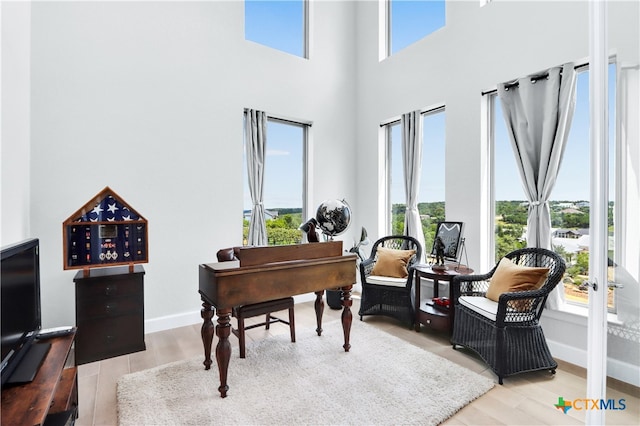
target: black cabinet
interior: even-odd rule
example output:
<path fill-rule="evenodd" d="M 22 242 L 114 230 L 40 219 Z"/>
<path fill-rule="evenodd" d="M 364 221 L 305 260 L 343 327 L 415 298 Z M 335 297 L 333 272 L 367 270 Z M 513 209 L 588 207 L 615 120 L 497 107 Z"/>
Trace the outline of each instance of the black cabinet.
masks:
<path fill-rule="evenodd" d="M 129 267 L 115 267 L 90 270 L 89 276 L 85 276 L 84 272 L 78 272 L 74 278 L 76 293 L 76 324 L 78 329 L 76 337 L 75 350 L 76 365 L 83 364 L 135 352 L 145 350 L 144 333 L 144 268 L 140 265 L 135 265 L 132 272 Z"/>

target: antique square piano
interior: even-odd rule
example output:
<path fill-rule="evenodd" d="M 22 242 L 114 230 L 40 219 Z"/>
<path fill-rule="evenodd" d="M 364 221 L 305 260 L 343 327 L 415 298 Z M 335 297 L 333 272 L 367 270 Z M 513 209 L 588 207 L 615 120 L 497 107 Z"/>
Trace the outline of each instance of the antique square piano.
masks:
<path fill-rule="evenodd" d="M 323 295 L 326 289 L 341 289 L 343 311 L 341 316 L 344 335 L 344 350 L 348 352 L 350 348 L 349 340 L 352 317 L 350 309 L 352 302 L 350 298 L 352 286 L 356 281 L 356 255 L 351 253 L 343 253 L 341 240 L 328 242 L 264 247 L 242 247 L 236 250 L 239 261 L 199 265 L 199 292 L 203 301 L 201 314 L 203 319 L 202 331 L 205 359 L 203 363 L 206 369 L 211 369 L 211 350 L 214 328 L 212 319 L 215 312 L 218 317 L 215 329 L 219 339 L 216 348 L 216 356 L 220 377 L 219 390 L 221 397 L 225 398 L 228 390 L 227 375 L 231 351 L 231 346 L 228 339 L 231 331 L 230 317 L 233 307 L 287 297 L 312 292 L 316 294 L 315 307 L 317 323 L 316 333 L 320 336 L 322 331 L 322 316 L 324 308 Z"/>

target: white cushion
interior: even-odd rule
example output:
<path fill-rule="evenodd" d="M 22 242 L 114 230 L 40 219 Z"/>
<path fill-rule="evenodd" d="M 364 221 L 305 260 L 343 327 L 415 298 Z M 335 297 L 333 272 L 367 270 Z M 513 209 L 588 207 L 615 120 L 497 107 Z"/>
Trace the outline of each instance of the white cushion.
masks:
<path fill-rule="evenodd" d="M 407 278 L 402 278 L 372 275 L 366 278 L 367 285 L 368 284 L 381 285 L 397 287 L 405 287 L 407 283 Z"/>
<path fill-rule="evenodd" d="M 489 319 L 495 322 L 497 314 L 498 307 L 498 303 L 487 298 L 483 296 L 461 296 L 459 299 L 459 303 L 464 306 Z"/>
<path fill-rule="evenodd" d="M 460 304 L 495 322 L 496 320 L 498 308 L 498 302 L 493 301 L 483 296 L 462 296 L 458 299 Z M 507 307 L 507 314 L 504 322 L 514 323 L 524 321 L 529 321 L 535 319 L 535 312 L 531 312 L 527 313 L 523 316 L 521 312 Z M 514 313 L 519 315 L 509 315 Z"/>

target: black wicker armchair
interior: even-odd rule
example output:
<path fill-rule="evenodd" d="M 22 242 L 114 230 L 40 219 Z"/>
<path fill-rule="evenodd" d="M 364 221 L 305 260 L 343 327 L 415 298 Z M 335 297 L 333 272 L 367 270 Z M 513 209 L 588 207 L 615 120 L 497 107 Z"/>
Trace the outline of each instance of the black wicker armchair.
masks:
<path fill-rule="evenodd" d="M 412 300 L 412 292 L 414 272 L 413 266 L 422 258 L 422 248 L 420 244 L 415 238 L 409 236 L 395 235 L 381 238 L 373 244 L 370 257 L 360 263 L 360 269 L 362 288 L 362 295 L 359 312 L 360 320 L 367 315 L 383 315 L 395 318 L 409 324 L 412 328 L 415 320 L 414 307 Z M 381 263 L 377 264 L 381 255 L 386 249 L 395 250 L 414 250 L 414 254 L 408 253 L 402 264 L 406 260 L 406 276 L 388 276 L 379 273 Z"/>
<path fill-rule="evenodd" d="M 544 281 L 537 289 L 501 293 L 496 303 L 485 296 L 489 287 L 489 281 L 494 275 L 500 262 L 488 273 L 483 275 L 461 275 L 453 277 L 452 286 L 455 320 L 451 342 L 454 348 L 458 345 L 466 347 L 477 353 L 491 368 L 498 377 L 500 385 L 504 377 L 519 373 L 540 370 L 549 370 L 554 374 L 558 364 L 552 357 L 539 321 L 548 295 L 561 281 L 566 268 L 565 263 L 559 255 L 549 250 L 537 248 L 525 248 L 508 253 L 505 257 L 518 266 L 549 268 L 548 275 L 541 277 Z"/>

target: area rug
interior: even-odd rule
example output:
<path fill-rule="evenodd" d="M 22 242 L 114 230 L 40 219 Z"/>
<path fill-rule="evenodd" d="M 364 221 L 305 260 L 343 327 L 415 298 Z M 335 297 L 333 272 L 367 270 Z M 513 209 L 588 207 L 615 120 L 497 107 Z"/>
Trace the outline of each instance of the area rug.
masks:
<path fill-rule="evenodd" d="M 290 343 L 288 333 L 247 344 L 247 358 L 241 359 L 233 352 L 228 372 L 228 396 L 221 399 L 218 392 L 219 378 L 215 358 L 211 370 L 205 371 L 202 363 L 203 357 L 177 362 L 126 375 L 119 379 L 117 389 L 119 425 L 333 425 L 393 425 L 407 424 L 436 425 L 447 419 L 467 404 L 495 386 L 492 380 L 395 337 L 361 321 L 354 321 L 351 332 L 351 351 L 342 350 L 343 336 L 340 322 L 334 321 L 323 325 L 324 331 L 320 338 L 313 329 L 298 329 L 296 343 Z"/>

